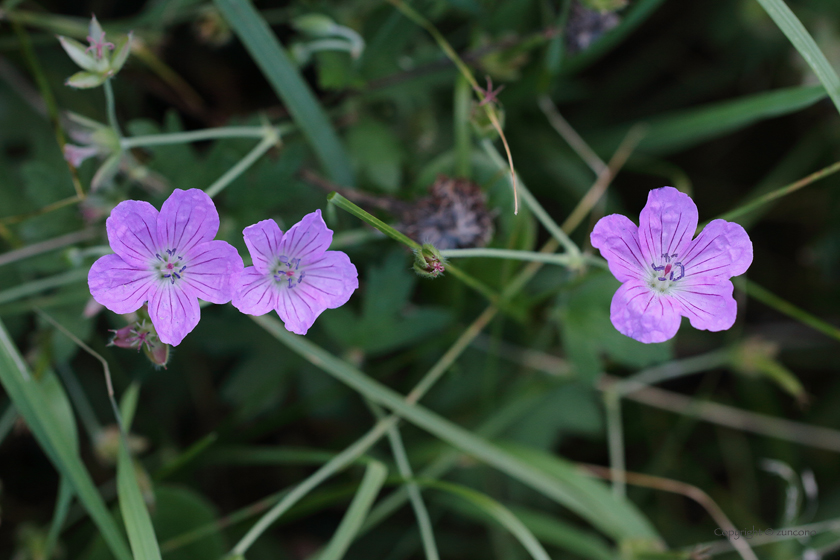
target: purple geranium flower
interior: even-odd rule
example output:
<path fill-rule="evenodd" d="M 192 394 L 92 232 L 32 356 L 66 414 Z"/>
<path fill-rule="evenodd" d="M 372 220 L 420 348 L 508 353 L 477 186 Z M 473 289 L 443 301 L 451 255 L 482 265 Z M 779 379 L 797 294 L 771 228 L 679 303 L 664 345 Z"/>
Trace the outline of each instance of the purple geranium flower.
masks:
<path fill-rule="evenodd" d="M 688 317 L 692 326 L 698 329 L 717 331 L 729 329 L 734 323 L 737 310 L 730 278 L 744 273 L 751 264 L 753 256 L 752 244 L 744 228 L 738 224 L 719 219 L 711 221 L 696 239 L 692 240 L 698 221 L 697 209 L 691 198 L 671 187 L 650 190 L 647 203 L 641 213 L 639 228 L 625 216 L 615 214 L 602 218 L 596 225 L 591 235 L 592 246 L 600 250 L 614 276 L 623 284 L 614 295 L 610 310 L 612 322 L 619 332 L 644 343 L 662 342 L 673 337 L 679 328 L 681 316 Z"/>
<path fill-rule="evenodd" d="M 112 211 L 106 225 L 110 246 L 117 253 L 97 259 L 90 270 L 88 280 L 91 293 L 96 301 L 118 314 L 134 312 L 148 300 L 148 313 L 161 341 L 176 346 L 196 326 L 200 318 L 198 298 L 221 305 L 231 300 L 233 279 L 244 267 L 241 257 L 231 245 L 223 241 L 213 240 L 219 228 L 219 217 L 211 198 L 199 189 L 184 190 L 176 189 L 164 203 L 160 213 L 148 202 L 130 200 L 122 202 Z"/>
<path fill-rule="evenodd" d="M 358 286 L 357 270 L 344 252 L 327 251 L 332 241 L 332 232 L 322 219 L 320 209 L 307 215 L 284 234 L 274 220 L 265 220 L 246 228 L 243 232 L 254 266 L 247 267 L 237 280 L 232 302 L 243 313 L 260 316 L 276 309 L 287 330 L 303 336 L 323 311 L 339 307 L 347 302 Z"/>

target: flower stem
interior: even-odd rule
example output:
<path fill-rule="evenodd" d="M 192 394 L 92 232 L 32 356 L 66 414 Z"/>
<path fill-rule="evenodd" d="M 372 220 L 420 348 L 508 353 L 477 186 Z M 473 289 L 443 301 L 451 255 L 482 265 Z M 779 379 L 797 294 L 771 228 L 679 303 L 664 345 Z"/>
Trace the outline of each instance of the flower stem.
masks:
<path fill-rule="evenodd" d="M 333 204 L 353 215 L 397 241 L 406 245 L 412 249 L 417 250 L 421 250 L 421 245 L 364 210 L 341 195 L 334 191 L 327 196 L 327 201 Z"/>
<path fill-rule="evenodd" d="M 770 292 L 764 288 L 751 281 L 745 279 L 742 283 L 736 283 L 737 287 L 748 294 L 751 297 L 771 307 L 784 314 L 789 316 L 834 339 L 840 340 L 840 328 L 823 321 Z"/>
<path fill-rule="evenodd" d="M 122 139 L 122 133 L 120 129 L 116 114 L 115 105 L 115 100 L 110 78 L 105 80 L 103 87 L 105 93 L 107 114 L 110 127 L 114 130 L 118 137 Z"/>
<path fill-rule="evenodd" d="M 266 126 L 237 126 L 235 127 L 223 127 L 203 129 L 195 131 L 130 137 L 121 139 L 121 145 L 123 149 L 161 145 L 180 144 L 216 139 L 233 138 L 266 138 Z M 282 136 L 296 129 L 294 125 L 286 123 L 274 127 L 275 134 Z"/>
<path fill-rule="evenodd" d="M 218 194 L 232 182 L 248 169 L 263 155 L 273 146 L 279 142 L 280 138 L 275 129 L 264 129 L 265 138 L 256 146 L 241 160 L 204 191 L 212 198 Z"/>
<path fill-rule="evenodd" d="M 613 485 L 613 493 L 618 498 L 624 498 L 626 491 L 623 429 L 621 413 L 621 396 L 616 390 L 608 390 L 603 396 L 606 414 L 609 459 Z"/>
<path fill-rule="evenodd" d="M 488 248 L 472 248 L 468 249 L 452 249 L 439 251 L 442 256 L 448 258 L 464 258 L 479 257 L 509 259 L 525 261 L 532 261 L 558 265 L 563 266 L 575 266 L 579 261 L 567 254 L 548 254 L 541 252 Z M 581 259 L 585 262 L 602 268 L 606 268 L 607 264 L 605 260 L 594 256 L 582 255 Z"/>

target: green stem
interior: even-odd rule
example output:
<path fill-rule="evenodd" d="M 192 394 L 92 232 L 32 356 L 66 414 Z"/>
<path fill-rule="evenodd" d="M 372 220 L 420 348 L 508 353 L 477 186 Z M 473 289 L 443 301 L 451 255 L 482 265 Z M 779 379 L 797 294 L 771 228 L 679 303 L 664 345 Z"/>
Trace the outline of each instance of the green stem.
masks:
<path fill-rule="evenodd" d="M 834 339 L 840 340 L 840 328 L 823 321 L 803 310 L 786 301 L 751 281 L 745 279 L 743 284 L 737 284 L 739 288 L 755 299 L 771 307 L 784 314 L 789 316 Z"/>
<path fill-rule="evenodd" d="M 414 250 L 421 250 L 421 245 L 389 225 L 370 214 L 341 195 L 333 191 L 327 197 L 328 202 L 333 204 L 353 215 L 397 241 L 406 245 Z"/>
<path fill-rule="evenodd" d="M 660 366 L 649 368 L 616 383 L 613 389 L 619 396 L 625 395 L 654 384 L 692 374 L 723 366 L 730 361 L 730 351 L 725 349 L 711 352 L 690 358 L 669 362 Z"/>
<path fill-rule="evenodd" d="M 797 181 L 766 194 L 756 199 L 720 216 L 719 218 L 730 221 L 751 211 L 767 203 L 792 193 L 821 179 L 840 171 L 840 162 L 836 162 Z M 709 223 L 705 222 L 698 227 L 698 232 Z"/>
<path fill-rule="evenodd" d="M 4 304 L 19 299 L 51 289 L 87 280 L 88 270 L 82 269 L 74 269 L 67 272 L 57 275 L 33 281 L 28 282 L 0 292 L 0 303 Z"/>
<path fill-rule="evenodd" d="M 456 80 L 454 96 L 454 130 L 456 154 L 456 175 L 460 177 L 471 177 L 471 163 L 470 159 L 472 147 L 471 143 L 469 118 L 471 95 L 469 84 L 463 76 L 459 76 Z"/>
<path fill-rule="evenodd" d="M 388 429 L 388 438 L 400 475 L 407 481 L 405 485 L 411 504 L 416 516 L 425 553 L 427 560 L 439 560 L 439 554 L 437 548 L 430 518 L 417 483 L 413 481 L 414 475 L 398 428 L 395 424 Z M 367 401 L 371 409 L 380 421 L 386 417 L 384 410 L 373 402 Z"/>
<path fill-rule="evenodd" d="M 263 155 L 280 140 L 277 133 L 273 128 L 268 131 L 264 131 L 265 136 L 261 142 L 256 146 L 241 160 L 211 185 L 205 191 L 211 198 L 215 197 L 219 193 L 248 169 Z"/>
<path fill-rule="evenodd" d="M 548 254 L 540 252 L 487 248 L 472 248 L 470 249 L 452 249 L 439 251 L 444 258 L 472 258 L 476 257 L 495 258 L 539 262 L 570 267 L 576 266 L 581 261 L 603 268 L 608 268 L 605 260 L 596 256 L 582 255 L 578 260 L 567 254 Z"/>
<path fill-rule="evenodd" d="M 265 126 L 238 126 L 234 127 L 225 127 L 211 128 L 188 132 L 170 133 L 129 137 L 121 139 L 121 147 L 124 149 L 162 145 L 181 144 L 208 140 L 232 138 L 265 138 L 267 134 Z M 281 137 L 295 130 L 295 126 L 291 124 L 282 124 L 273 128 L 275 134 Z"/>
<path fill-rule="evenodd" d="M 604 392 L 604 399 L 606 414 L 609 458 L 613 484 L 613 491 L 617 498 L 623 498 L 626 494 L 626 484 L 625 475 L 626 467 L 624 457 L 623 427 L 621 413 L 621 396 L 616 390 Z"/>
<path fill-rule="evenodd" d="M 115 100 L 110 78 L 105 80 L 103 85 L 106 101 L 107 114 L 109 125 L 115 132 L 119 138 L 122 138 L 122 133 L 117 119 L 115 105 Z"/>
<path fill-rule="evenodd" d="M 521 198 L 542 224 L 549 232 L 565 249 L 567 253 L 573 261 L 572 267 L 579 267 L 582 262 L 582 256 L 578 247 L 548 214 L 530 192 L 520 178 L 517 181 Z M 508 165 L 495 148 L 490 140 L 486 139 L 482 141 L 483 148 L 495 165 L 501 170 L 508 170 Z"/>
<path fill-rule="evenodd" d="M 69 245 L 89 240 L 97 236 L 98 232 L 93 229 L 85 229 L 80 231 L 75 232 L 41 242 L 32 244 L 19 249 L 0 254 L 0 266 L 6 265 L 14 262 L 62 248 Z"/>

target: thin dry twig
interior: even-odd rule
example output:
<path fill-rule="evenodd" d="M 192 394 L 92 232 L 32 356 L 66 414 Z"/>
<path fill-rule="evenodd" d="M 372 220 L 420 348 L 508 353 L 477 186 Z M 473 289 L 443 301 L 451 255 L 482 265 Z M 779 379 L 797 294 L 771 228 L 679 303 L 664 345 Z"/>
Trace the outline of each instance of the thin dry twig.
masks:
<path fill-rule="evenodd" d="M 732 534 L 739 534 L 738 530 L 712 498 L 701 489 L 695 486 L 675 480 L 627 471 L 622 471 L 621 475 L 628 484 L 650 488 L 683 495 L 693 500 L 703 507 L 722 530 Z M 590 464 L 578 463 L 584 472 L 610 481 L 618 474 L 608 467 Z M 744 560 L 759 560 L 744 538 L 730 541 Z"/>

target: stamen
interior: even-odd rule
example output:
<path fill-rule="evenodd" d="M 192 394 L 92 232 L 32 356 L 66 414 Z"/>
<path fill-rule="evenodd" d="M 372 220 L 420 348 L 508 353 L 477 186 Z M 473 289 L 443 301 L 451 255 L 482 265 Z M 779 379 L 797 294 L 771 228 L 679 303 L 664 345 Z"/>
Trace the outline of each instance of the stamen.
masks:
<path fill-rule="evenodd" d="M 164 262 L 164 259 L 157 253 L 154 255 L 162 262 Z"/>
<path fill-rule="evenodd" d="M 295 280 L 291 277 L 289 277 L 288 280 L 288 286 L 289 288 L 293 288 L 294 286 L 293 281 Z"/>

